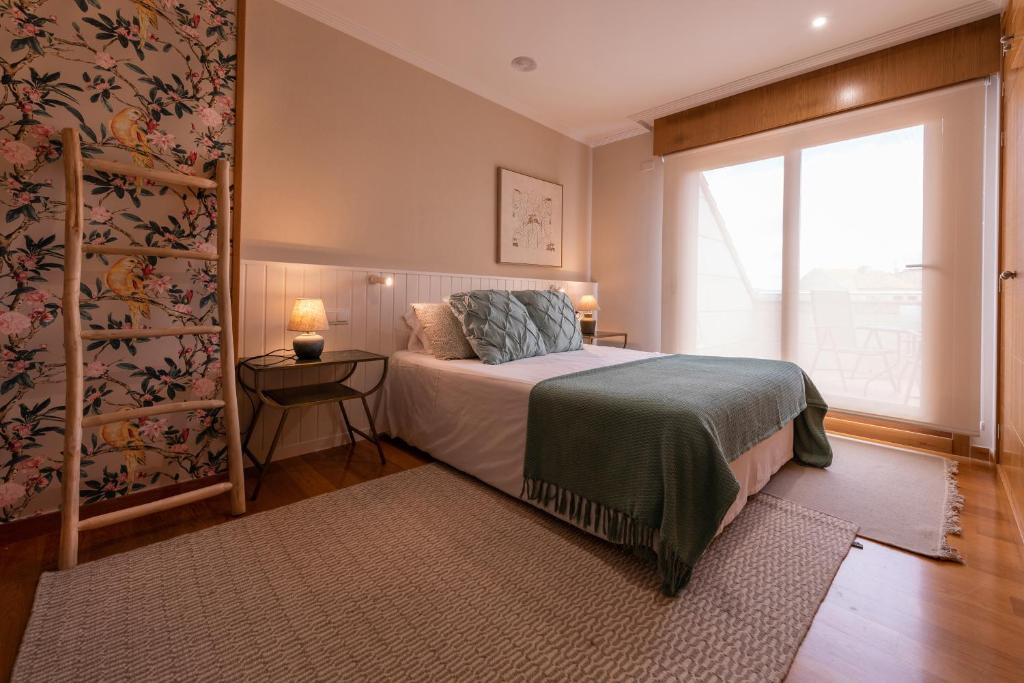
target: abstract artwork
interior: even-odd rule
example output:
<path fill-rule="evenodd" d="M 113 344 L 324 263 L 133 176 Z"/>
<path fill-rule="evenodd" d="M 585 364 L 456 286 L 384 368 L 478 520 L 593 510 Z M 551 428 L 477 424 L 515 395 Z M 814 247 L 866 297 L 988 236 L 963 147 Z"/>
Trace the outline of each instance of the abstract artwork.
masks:
<path fill-rule="evenodd" d="M 505 169 L 499 169 L 499 262 L 562 267 L 563 186 Z"/>

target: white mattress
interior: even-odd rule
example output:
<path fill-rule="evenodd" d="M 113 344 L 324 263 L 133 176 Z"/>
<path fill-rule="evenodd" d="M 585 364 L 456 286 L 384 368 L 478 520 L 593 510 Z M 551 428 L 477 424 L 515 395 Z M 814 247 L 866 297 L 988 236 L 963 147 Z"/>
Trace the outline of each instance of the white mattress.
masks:
<path fill-rule="evenodd" d="M 377 422 L 378 429 L 429 453 L 434 457 L 517 498 L 522 490 L 529 394 L 535 384 L 545 379 L 598 367 L 614 365 L 657 355 L 652 353 L 605 346 L 584 345 L 581 351 L 550 354 L 499 365 L 487 365 L 476 359 L 443 361 L 422 353 L 399 351 L 392 355 Z M 792 458 L 793 440 L 792 422 L 786 427 L 735 459 L 730 466 L 740 485 L 740 493 L 723 520 L 723 528 L 742 510 L 749 496 L 758 492 L 778 469 Z"/>

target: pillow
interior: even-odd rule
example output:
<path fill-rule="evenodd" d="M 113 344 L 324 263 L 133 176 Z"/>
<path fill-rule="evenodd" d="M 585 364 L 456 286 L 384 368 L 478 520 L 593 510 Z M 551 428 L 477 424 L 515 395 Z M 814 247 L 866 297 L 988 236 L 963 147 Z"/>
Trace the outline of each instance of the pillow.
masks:
<path fill-rule="evenodd" d="M 569 296 L 564 292 L 552 290 L 513 291 L 513 296 L 524 304 L 531 319 L 538 328 L 548 353 L 573 351 L 582 349 L 582 335 L 573 304 Z"/>
<path fill-rule="evenodd" d="M 411 305 L 404 315 L 403 313 L 402 319 L 410 330 L 410 334 L 407 346 L 407 350 L 419 353 L 431 354 L 423 327 Z"/>
<path fill-rule="evenodd" d="M 425 346 L 437 359 L 446 360 L 472 358 L 476 355 L 463 333 L 461 324 L 447 304 L 420 303 L 411 305 L 422 328 L 426 342 Z"/>
<path fill-rule="evenodd" d="M 450 296 L 450 306 L 461 322 L 463 331 L 473 349 L 485 364 L 495 365 L 510 361 L 546 354 L 546 349 L 539 331 L 523 305 L 507 291 L 495 290 L 475 290 L 470 292 L 454 294 Z"/>

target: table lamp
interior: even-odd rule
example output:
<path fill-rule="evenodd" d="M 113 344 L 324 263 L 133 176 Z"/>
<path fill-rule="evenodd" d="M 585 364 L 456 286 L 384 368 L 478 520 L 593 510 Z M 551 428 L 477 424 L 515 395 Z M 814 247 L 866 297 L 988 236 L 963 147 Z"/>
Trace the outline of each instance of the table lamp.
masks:
<path fill-rule="evenodd" d="M 582 333 L 586 335 L 594 335 L 596 328 L 596 321 L 593 316 L 593 313 L 599 310 L 597 299 L 593 295 L 588 294 L 581 296 L 577 304 L 577 311 L 583 315 L 580 321 L 580 328 Z"/>
<path fill-rule="evenodd" d="M 326 313 L 322 300 L 317 298 L 296 298 L 287 328 L 288 330 L 303 332 L 293 339 L 293 347 L 297 360 L 318 360 L 324 348 L 324 338 L 315 332 L 329 329 Z"/>

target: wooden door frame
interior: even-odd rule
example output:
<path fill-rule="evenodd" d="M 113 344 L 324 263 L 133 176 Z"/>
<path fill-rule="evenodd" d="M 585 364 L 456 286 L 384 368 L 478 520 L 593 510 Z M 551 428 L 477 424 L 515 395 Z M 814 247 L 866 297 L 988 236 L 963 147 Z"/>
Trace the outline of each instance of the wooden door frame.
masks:
<path fill-rule="evenodd" d="M 1024 35 L 1015 35 L 1008 23 L 1024 11 L 1021 5 L 1022 0 L 1009 0 L 1001 19 L 1000 27 L 1003 40 L 1009 37 L 1009 47 L 1000 59 L 1000 141 L 1000 164 L 999 183 L 1000 191 L 998 273 L 1014 266 L 1006 261 L 1010 227 L 1006 218 L 1006 211 L 1008 191 L 1007 184 L 1007 157 L 1003 153 L 1007 130 L 1007 122 L 1005 100 L 1006 65 L 1010 60 L 1021 61 L 1024 41 Z M 1004 291 L 1001 287 L 997 296 L 996 319 L 997 348 L 996 353 L 996 423 L 994 459 L 999 479 L 1004 489 L 1019 534 L 1024 540 L 1024 501 L 1017 500 L 1012 483 L 1004 468 L 1001 457 L 1004 438 L 1002 426 L 1003 422 L 1005 392 L 1003 380 L 1004 360 L 1003 327 Z M 1018 137 L 1024 135 L 1023 131 L 1016 131 Z"/>

